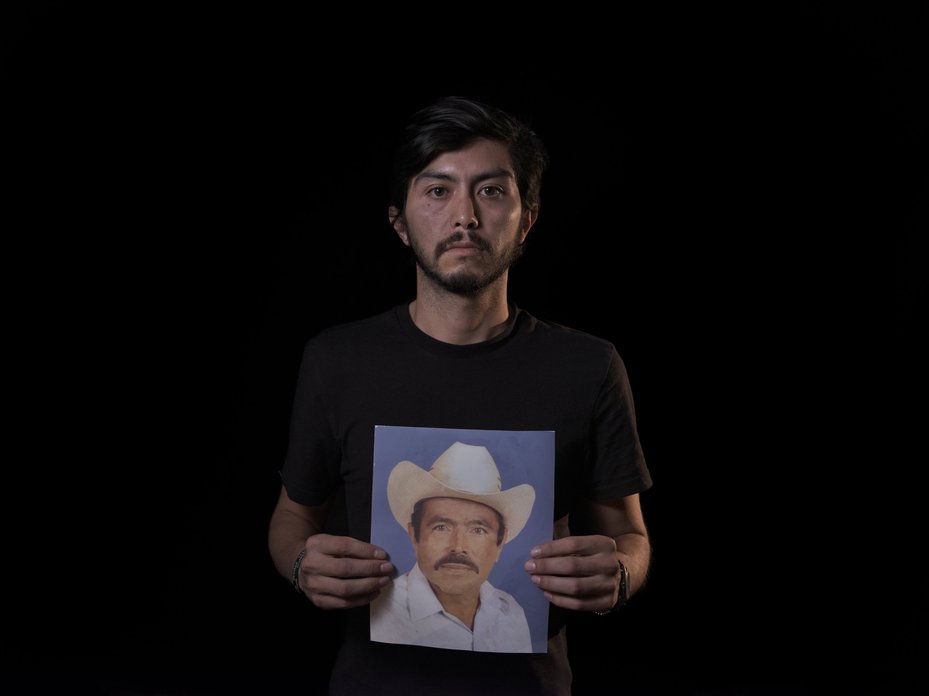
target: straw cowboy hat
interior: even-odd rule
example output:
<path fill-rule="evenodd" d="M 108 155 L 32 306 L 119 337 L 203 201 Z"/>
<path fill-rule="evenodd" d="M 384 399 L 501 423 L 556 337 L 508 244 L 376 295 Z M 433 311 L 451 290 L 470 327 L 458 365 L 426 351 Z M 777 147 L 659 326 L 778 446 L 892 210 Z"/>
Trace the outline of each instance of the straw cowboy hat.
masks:
<path fill-rule="evenodd" d="M 415 503 L 422 499 L 436 497 L 459 498 L 484 504 L 498 511 L 503 517 L 508 531 L 506 541 L 510 541 L 517 536 L 526 524 L 536 497 L 534 489 L 530 484 L 522 484 L 504 491 L 501 487 L 500 474 L 494 461 L 486 447 L 455 443 L 439 456 L 428 471 L 409 461 L 400 461 L 388 477 L 387 495 L 392 514 L 405 530 L 410 521 Z"/>

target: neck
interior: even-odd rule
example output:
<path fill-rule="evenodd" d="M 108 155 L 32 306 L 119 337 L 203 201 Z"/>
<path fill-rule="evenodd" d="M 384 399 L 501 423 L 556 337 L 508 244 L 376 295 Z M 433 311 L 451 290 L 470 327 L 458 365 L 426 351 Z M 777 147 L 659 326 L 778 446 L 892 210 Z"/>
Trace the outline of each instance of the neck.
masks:
<path fill-rule="evenodd" d="M 437 291 L 430 286 L 418 288 L 417 297 L 409 306 L 410 315 L 415 325 L 426 334 L 442 342 L 459 345 L 466 345 L 487 341 L 502 333 L 505 329 L 509 314 L 505 278 L 503 283 L 496 283 L 478 295 L 466 297 Z"/>
<path fill-rule="evenodd" d="M 469 629 L 473 631 L 476 613 L 480 603 L 479 595 L 471 596 L 445 594 L 433 586 L 433 589 L 444 611 L 454 616 L 463 622 Z"/>

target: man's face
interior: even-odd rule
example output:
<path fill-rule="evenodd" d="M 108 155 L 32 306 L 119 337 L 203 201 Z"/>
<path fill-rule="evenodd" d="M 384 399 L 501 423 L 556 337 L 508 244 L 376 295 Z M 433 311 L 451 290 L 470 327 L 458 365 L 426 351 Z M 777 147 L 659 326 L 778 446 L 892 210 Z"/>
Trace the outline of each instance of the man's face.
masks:
<path fill-rule="evenodd" d="M 418 542 L 411 525 L 409 533 L 418 564 L 440 599 L 442 594 L 478 596 L 481 585 L 486 579 L 501 553 L 504 544 L 498 545 L 499 522 L 496 513 L 488 506 L 470 501 L 451 498 L 432 498 L 425 501 Z"/>
<path fill-rule="evenodd" d="M 411 247 L 420 273 L 439 287 L 456 294 L 473 295 L 503 276 L 522 253 L 522 245 L 536 214 L 523 209 L 508 150 L 503 143 L 481 139 L 461 150 L 445 153 L 434 160 L 411 181 L 407 194 L 404 216 L 393 224 L 403 241 Z"/>

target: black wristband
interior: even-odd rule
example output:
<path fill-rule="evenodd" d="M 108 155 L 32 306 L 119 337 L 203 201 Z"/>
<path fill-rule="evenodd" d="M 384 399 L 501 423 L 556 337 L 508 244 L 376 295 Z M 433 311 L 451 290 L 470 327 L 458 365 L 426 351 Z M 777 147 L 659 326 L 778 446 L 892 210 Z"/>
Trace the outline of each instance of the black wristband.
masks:
<path fill-rule="evenodd" d="M 614 605 L 605 611 L 595 610 L 594 613 L 601 616 L 606 615 L 618 609 L 627 603 L 629 598 L 629 587 L 630 583 L 628 570 L 623 562 L 618 559 L 619 569 L 619 578 L 620 582 L 618 599 Z"/>
<path fill-rule="evenodd" d="M 292 567 L 292 583 L 295 590 L 303 595 L 303 592 L 299 584 L 299 572 L 300 566 L 306 554 L 306 547 L 300 551 Z"/>

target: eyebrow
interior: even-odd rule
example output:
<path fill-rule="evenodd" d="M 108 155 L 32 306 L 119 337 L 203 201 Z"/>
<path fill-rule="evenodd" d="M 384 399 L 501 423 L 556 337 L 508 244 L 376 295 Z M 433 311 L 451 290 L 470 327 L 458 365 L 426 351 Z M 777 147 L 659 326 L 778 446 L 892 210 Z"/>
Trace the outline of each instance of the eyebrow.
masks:
<path fill-rule="evenodd" d="M 472 178 L 472 181 L 479 181 L 496 178 L 506 178 L 515 179 L 514 175 L 510 170 L 503 168 L 497 168 L 483 172 Z M 430 179 L 448 181 L 455 181 L 455 178 L 449 174 L 441 171 L 427 169 L 414 177 L 413 181 L 418 182 L 424 179 Z"/>
<path fill-rule="evenodd" d="M 464 525 L 478 525 L 490 529 L 494 529 L 494 526 L 485 519 L 486 518 L 475 518 L 464 520 Z M 427 520 L 427 524 L 434 524 L 438 522 L 446 523 L 454 525 L 458 523 L 453 519 L 444 515 L 434 515 Z"/>

